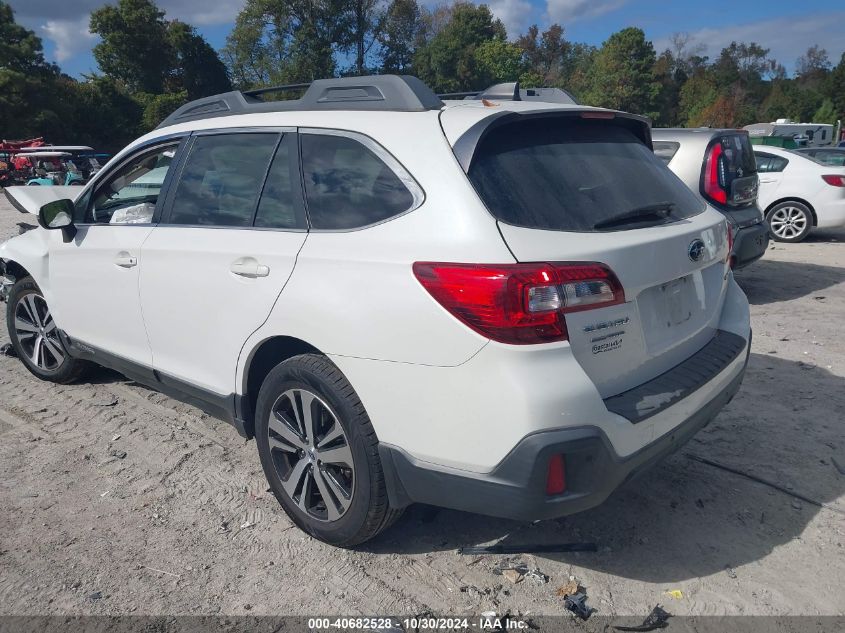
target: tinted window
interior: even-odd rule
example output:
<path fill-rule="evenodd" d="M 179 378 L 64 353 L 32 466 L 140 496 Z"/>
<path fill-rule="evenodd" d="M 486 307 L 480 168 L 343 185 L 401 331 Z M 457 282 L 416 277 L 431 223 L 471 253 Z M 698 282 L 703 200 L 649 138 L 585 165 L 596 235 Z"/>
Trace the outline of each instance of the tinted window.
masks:
<path fill-rule="evenodd" d="M 757 171 L 761 173 L 782 172 L 788 164 L 788 160 L 782 157 L 768 154 L 759 153 L 755 153 Z"/>
<path fill-rule="evenodd" d="M 139 154 L 119 169 L 94 191 L 91 203 L 86 212 L 85 222 L 121 224 L 147 223 L 151 222 L 161 188 L 177 149 L 177 143 Z"/>
<path fill-rule="evenodd" d="M 414 196 L 406 185 L 386 163 L 370 149 L 357 140 L 345 136 L 312 134 L 301 134 L 303 174 L 309 215 L 312 227 L 316 229 L 350 229 L 369 225 L 382 221 L 409 210 L 415 203 Z"/>
<path fill-rule="evenodd" d="M 531 228 L 574 231 L 594 231 L 609 227 L 608 223 L 625 214 L 634 219 L 626 223 L 613 224 L 614 230 L 681 219 L 703 212 L 704 205 L 631 130 L 611 122 L 565 118 L 543 118 L 507 124 L 491 130 L 481 141 L 469 170 L 470 180 L 493 215 L 506 223 Z M 653 213 L 649 219 L 649 207 L 663 214 Z"/>
<path fill-rule="evenodd" d="M 832 166 L 845 166 L 845 151 L 824 150 L 813 153 L 814 158 L 821 163 Z"/>
<path fill-rule="evenodd" d="M 653 141 L 654 154 L 665 163 L 668 164 L 672 159 L 680 147 L 680 143 L 676 142 L 662 141 Z"/>
<path fill-rule="evenodd" d="M 235 133 L 197 137 L 194 141 L 179 180 L 173 201 L 169 224 L 228 226 L 251 226 L 259 195 L 270 161 L 279 139 L 279 134 L 261 133 Z"/>
<path fill-rule="evenodd" d="M 289 229 L 306 227 L 302 203 L 296 197 L 301 196 L 298 184 L 299 173 L 295 158 L 297 149 L 295 136 L 289 133 L 283 139 L 277 150 L 265 182 L 254 224 L 257 227 Z"/>

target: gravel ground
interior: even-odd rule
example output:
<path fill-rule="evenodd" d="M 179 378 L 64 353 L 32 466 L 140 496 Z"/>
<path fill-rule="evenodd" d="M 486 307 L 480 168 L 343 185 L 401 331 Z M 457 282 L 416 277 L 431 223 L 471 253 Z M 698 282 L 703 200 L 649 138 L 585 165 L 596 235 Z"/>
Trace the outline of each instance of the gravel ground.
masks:
<path fill-rule="evenodd" d="M 552 615 L 566 612 L 556 589 L 574 576 L 586 590 L 589 604 L 601 615 L 645 615 L 658 602 L 675 614 L 841 615 L 845 610 L 844 500 L 845 470 L 845 347 L 842 323 L 845 306 L 845 231 L 815 233 L 805 244 L 773 247 L 760 262 L 736 275 L 752 304 L 754 344 L 743 388 L 731 404 L 680 453 L 621 489 L 604 506 L 579 515 L 532 525 L 425 507 L 412 507 L 394 528 L 355 552 L 333 549 L 295 530 L 267 491 L 254 446 L 226 424 L 105 370 L 88 383 L 58 387 L 33 378 L 14 357 L 0 359 L 0 614 L 247 614 L 251 615 L 477 613 L 487 611 Z M 458 546 L 499 541 L 515 544 L 587 540 L 598 542 L 599 553 L 516 557 L 551 577 L 546 585 L 528 579 L 516 584 L 492 572 L 503 556 L 461 557 Z M 728 472 L 690 460 L 684 453 L 693 453 L 767 479 L 826 506 L 822 508 Z M 35 223 L 35 217 L 18 214 L 5 201 L 0 204 L 0 240 L 17 233 L 17 222 Z M 9 340 L 3 326 L 0 342 Z"/>

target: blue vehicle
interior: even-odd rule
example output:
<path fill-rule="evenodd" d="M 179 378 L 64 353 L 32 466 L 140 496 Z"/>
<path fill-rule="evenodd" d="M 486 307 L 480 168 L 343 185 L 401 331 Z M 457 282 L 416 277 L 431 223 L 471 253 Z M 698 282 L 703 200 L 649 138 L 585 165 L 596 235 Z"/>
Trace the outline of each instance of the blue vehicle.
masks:
<path fill-rule="evenodd" d="M 82 186 L 85 181 L 84 176 L 71 160 L 72 154 L 68 152 L 49 150 L 28 152 L 26 156 L 32 166 L 32 177 L 26 181 L 27 186 L 49 186 L 60 185 L 69 186 L 73 185 Z"/>

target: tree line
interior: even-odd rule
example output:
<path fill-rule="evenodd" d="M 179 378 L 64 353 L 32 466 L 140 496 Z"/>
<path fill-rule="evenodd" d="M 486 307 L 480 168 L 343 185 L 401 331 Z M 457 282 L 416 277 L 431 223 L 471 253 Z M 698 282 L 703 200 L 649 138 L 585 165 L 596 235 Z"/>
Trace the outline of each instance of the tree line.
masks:
<path fill-rule="evenodd" d="M 56 143 L 79 143 L 113 151 L 154 126 L 187 100 L 230 90 L 303 82 L 325 77 L 385 73 L 415 74 L 439 93 L 477 90 L 499 82 L 519 80 L 524 87 L 561 86 L 584 103 L 630 111 L 651 117 L 655 126 L 732 127 L 781 118 L 830 124 L 845 117 L 845 55 L 832 61 L 825 50 L 813 45 L 796 61 L 793 76 L 760 43 L 733 42 L 712 59 L 704 55 L 704 47 L 683 33 L 672 36 L 669 47 L 659 53 L 641 29 L 632 27 L 611 34 L 600 47 L 568 40 L 563 25 L 553 24 L 544 30 L 535 25 L 513 38 L 486 5 L 461 0 L 429 9 L 414 0 L 247 0 L 222 50 L 216 51 L 191 24 L 169 19 L 151 0 L 121 0 L 92 12 L 89 29 L 101 39 L 92 52 L 99 71 L 80 80 L 68 76 L 44 57 L 42 43 L 35 33 L 16 23 L 11 7 L 0 0 L 0 134 L 7 139 L 41 135 Z"/>

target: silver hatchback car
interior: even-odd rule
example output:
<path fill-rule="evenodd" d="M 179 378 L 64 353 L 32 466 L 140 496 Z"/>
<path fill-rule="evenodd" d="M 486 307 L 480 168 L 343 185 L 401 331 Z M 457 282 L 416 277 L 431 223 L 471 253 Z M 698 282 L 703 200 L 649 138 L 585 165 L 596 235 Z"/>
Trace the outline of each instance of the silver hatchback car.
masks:
<path fill-rule="evenodd" d="M 769 242 L 768 228 L 756 203 L 759 184 L 753 150 L 747 131 L 732 129 L 691 128 L 663 129 L 652 129 L 653 151 L 695 193 L 726 216 L 733 229 L 732 263 L 735 270 L 753 263 L 765 253 Z"/>

